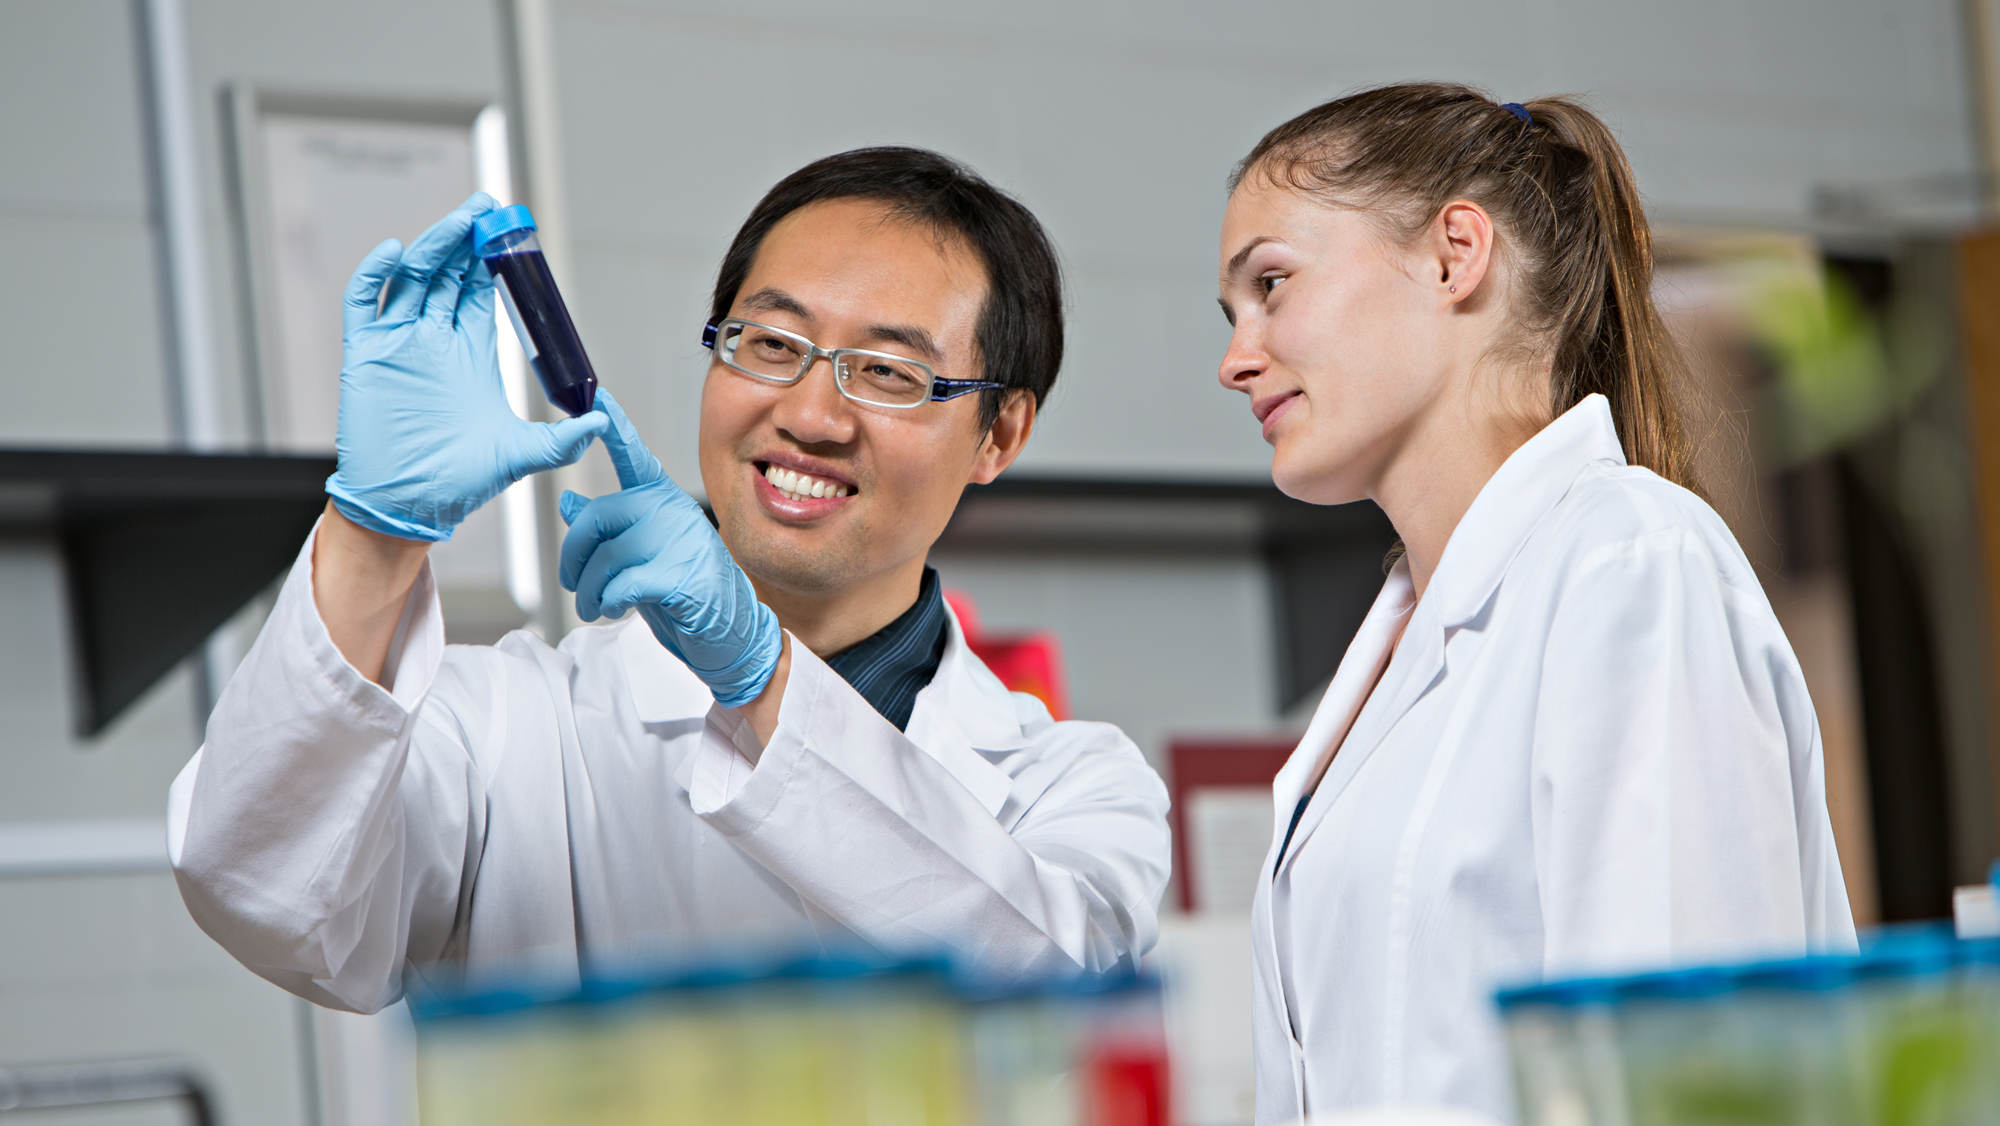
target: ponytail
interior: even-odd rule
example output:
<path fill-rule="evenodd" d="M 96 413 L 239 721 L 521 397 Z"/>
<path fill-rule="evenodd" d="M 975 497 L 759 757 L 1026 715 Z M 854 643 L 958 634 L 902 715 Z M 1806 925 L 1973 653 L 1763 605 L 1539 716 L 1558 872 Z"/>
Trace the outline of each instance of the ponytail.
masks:
<path fill-rule="evenodd" d="M 1607 397 L 1629 461 L 1691 488 L 1697 484 L 1679 406 L 1690 380 L 1687 355 L 1670 333 L 1652 298 L 1654 260 L 1649 229 L 1629 164 L 1620 145 L 1600 117 L 1568 98 L 1550 98 L 1526 106 L 1535 121 L 1549 130 L 1552 141 L 1580 152 L 1587 166 L 1591 221 L 1581 224 L 1587 245 L 1556 249 L 1557 255 L 1577 254 L 1581 266 L 1602 279 L 1577 297 L 1594 296 L 1595 300 L 1571 300 L 1558 325 L 1550 387 L 1550 409 L 1559 415 L 1593 392 Z"/>

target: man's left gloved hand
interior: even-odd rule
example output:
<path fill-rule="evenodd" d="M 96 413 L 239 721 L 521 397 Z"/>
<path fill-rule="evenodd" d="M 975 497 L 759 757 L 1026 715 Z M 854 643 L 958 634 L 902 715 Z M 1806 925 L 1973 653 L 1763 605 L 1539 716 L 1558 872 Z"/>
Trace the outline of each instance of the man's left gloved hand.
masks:
<path fill-rule="evenodd" d="M 736 564 L 700 506 L 663 472 L 614 397 L 600 386 L 595 407 L 609 416 L 612 424 L 602 437 L 623 488 L 594 500 L 566 490 L 560 498 L 560 513 L 570 526 L 560 550 L 560 583 L 576 594 L 577 612 L 587 622 L 635 608 L 661 643 L 697 674 L 723 706 L 738 707 L 759 697 L 777 668 L 782 650 L 782 632 L 773 611 L 760 602 L 746 574 Z"/>

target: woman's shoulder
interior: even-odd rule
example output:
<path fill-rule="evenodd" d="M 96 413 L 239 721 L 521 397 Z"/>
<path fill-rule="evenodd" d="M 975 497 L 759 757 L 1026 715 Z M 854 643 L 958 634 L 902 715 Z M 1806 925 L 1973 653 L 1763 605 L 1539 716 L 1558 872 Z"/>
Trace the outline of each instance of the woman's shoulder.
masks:
<path fill-rule="evenodd" d="M 1554 507 L 1536 538 L 1559 572 L 1574 573 L 1617 564 L 1641 568 L 1697 566 L 1709 570 L 1726 586 L 1761 595 L 1761 588 L 1746 556 L 1720 515 L 1699 494 L 1641 467 L 1601 462 L 1584 469 Z"/>

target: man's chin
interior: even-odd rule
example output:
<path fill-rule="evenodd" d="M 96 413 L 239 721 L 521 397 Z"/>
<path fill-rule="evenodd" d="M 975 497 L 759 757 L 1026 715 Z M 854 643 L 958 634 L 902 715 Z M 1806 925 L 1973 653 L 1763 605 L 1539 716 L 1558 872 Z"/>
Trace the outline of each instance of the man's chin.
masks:
<path fill-rule="evenodd" d="M 760 591 L 773 590 L 797 597 L 825 597 L 835 595 L 853 584 L 852 571 L 837 554 L 788 545 L 759 544 L 741 553 L 731 549 L 737 561 Z"/>

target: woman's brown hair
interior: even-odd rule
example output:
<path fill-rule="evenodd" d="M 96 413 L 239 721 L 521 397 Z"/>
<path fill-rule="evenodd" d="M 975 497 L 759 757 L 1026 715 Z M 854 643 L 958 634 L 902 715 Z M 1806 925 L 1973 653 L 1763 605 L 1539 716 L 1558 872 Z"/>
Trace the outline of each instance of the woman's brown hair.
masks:
<path fill-rule="evenodd" d="M 1249 176 L 1380 217 L 1392 235 L 1407 240 L 1424 230 L 1447 203 L 1464 198 L 1483 207 L 1494 221 L 1497 245 L 1514 276 L 1512 303 L 1524 337 L 1511 343 L 1550 365 L 1548 404 L 1554 418 L 1594 392 L 1606 395 L 1629 461 L 1691 488 L 1697 485 L 1677 400 L 1688 379 L 1688 361 L 1668 332 L 1651 296 L 1653 261 L 1649 230 L 1627 160 L 1612 133 L 1598 117 L 1571 97 L 1552 97 L 1504 107 L 1465 85 L 1416 83 L 1371 88 L 1318 106 L 1277 127 L 1260 140 L 1231 176 L 1230 189 Z"/>

